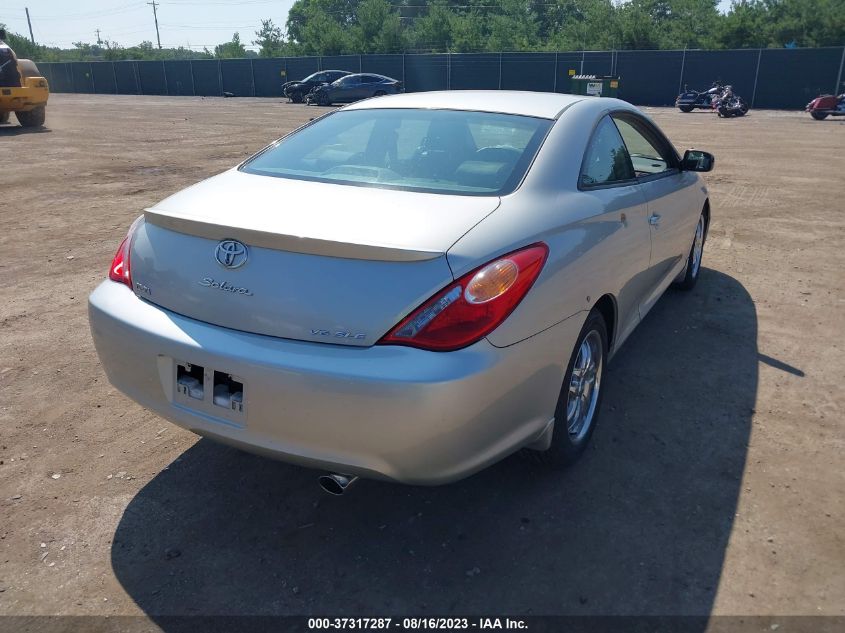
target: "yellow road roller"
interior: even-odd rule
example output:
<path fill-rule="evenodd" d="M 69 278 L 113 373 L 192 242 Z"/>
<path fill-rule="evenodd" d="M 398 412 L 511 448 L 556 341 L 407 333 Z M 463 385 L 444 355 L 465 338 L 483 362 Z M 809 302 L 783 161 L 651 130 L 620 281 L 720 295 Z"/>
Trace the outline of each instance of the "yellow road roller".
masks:
<path fill-rule="evenodd" d="M 18 59 L 13 50 L 2 40 L 3 34 L 0 34 L 0 123 L 8 123 L 11 111 L 15 113 L 17 119 L 22 127 L 40 127 L 44 125 L 46 116 L 46 105 L 49 95 L 48 81 L 40 74 L 34 62 L 24 59 Z"/>

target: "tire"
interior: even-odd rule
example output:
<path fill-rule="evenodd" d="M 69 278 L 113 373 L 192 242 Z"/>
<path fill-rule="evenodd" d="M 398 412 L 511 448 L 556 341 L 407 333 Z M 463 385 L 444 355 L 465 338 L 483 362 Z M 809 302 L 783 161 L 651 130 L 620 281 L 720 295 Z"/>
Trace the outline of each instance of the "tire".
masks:
<path fill-rule="evenodd" d="M 811 111 L 811 116 L 816 120 L 823 120 L 827 118 L 828 114 L 828 113 L 823 112 L 819 112 L 813 111 L 812 113 Z"/>
<path fill-rule="evenodd" d="M 385 91 L 381 90 L 377 91 L 376 91 L 373 96 L 375 97 L 379 97 L 384 96 L 387 94 Z"/>
<path fill-rule="evenodd" d="M 42 105 L 35 108 L 29 111 L 23 112 L 16 112 L 16 116 L 22 127 L 40 127 L 44 125 L 46 118 L 46 107 Z"/>
<path fill-rule="evenodd" d="M 579 334 L 575 347 L 569 360 L 555 411 L 555 420 L 550 448 L 542 452 L 534 451 L 529 452 L 536 461 L 552 469 L 564 469 L 576 461 L 586 448 L 597 424 L 603 396 L 602 380 L 607 364 L 608 339 L 606 323 L 599 310 L 593 310 L 588 316 Z M 577 391 L 583 398 L 585 386 L 589 386 L 584 377 L 579 380 L 578 369 L 587 371 L 586 377 L 593 375 L 593 386 L 589 388 L 586 402 L 581 398 L 581 407 L 587 406 L 583 419 L 578 420 L 579 413 L 577 401 L 571 402 L 570 395 Z M 584 357 L 588 354 L 585 349 L 589 349 L 589 358 Z"/>
<path fill-rule="evenodd" d="M 688 113 L 692 112 L 694 108 L 694 106 L 690 105 L 680 105 L 682 106 L 678 106 L 681 112 Z"/>
<path fill-rule="evenodd" d="M 696 284 L 700 275 L 701 262 L 703 258 L 703 250 L 706 239 L 707 225 L 704 213 L 702 213 L 696 226 L 696 230 L 685 269 L 683 278 L 673 284 L 677 288 L 683 290 L 691 290 Z"/>
<path fill-rule="evenodd" d="M 294 103 L 298 104 L 303 103 L 304 100 L 303 95 L 301 92 L 294 92 L 290 95 L 290 99 L 292 103 Z"/>
<path fill-rule="evenodd" d="M 10 113 L 8 112 L 0 112 L 0 124 L 2 124 L 9 123 L 10 117 Z"/>
<path fill-rule="evenodd" d="M 330 102 L 328 97 L 329 96 L 324 93 L 320 93 L 317 101 L 319 106 L 329 106 Z"/>

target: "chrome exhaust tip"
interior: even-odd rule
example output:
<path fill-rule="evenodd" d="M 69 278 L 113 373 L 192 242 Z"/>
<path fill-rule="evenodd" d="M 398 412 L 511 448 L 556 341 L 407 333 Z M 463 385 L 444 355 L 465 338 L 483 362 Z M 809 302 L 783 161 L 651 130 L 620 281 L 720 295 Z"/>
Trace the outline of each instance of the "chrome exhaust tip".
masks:
<path fill-rule="evenodd" d="M 335 496 L 339 496 L 343 495 L 347 488 L 358 480 L 357 476 L 334 473 L 319 476 L 318 482 L 321 488 L 327 493 Z"/>

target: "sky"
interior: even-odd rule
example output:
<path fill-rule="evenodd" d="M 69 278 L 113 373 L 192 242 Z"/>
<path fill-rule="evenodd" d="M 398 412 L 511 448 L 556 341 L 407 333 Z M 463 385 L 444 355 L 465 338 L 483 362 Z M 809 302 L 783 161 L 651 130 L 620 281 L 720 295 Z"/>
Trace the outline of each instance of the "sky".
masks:
<path fill-rule="evenodd" d="M 14 0 L 0 2 L 0 23 L 5 23 L 9 30 L 24 35 L 28 34 L 25 7 L 29 7 L 36 43 L 69 48 L 77 41 L 96 43 L 98 28 L 102 39 L 116 42 L 124 46 L 131 46 L 146 40 L 157 43 L 152 7 L 144 0 Z M 157 0 L 157 10 L 162 47 L 186 46 L 197 50 L 230 40 L 234 32 L 239 32 L 242 43 L 256 51 L 258 47 L 251 44 L 262 20 L 269 18 L 277 25 L 284 27 L 293 0 Z M 729 8 L 730 0 L 720 0 L 720 8 L 723 12 Z"/>

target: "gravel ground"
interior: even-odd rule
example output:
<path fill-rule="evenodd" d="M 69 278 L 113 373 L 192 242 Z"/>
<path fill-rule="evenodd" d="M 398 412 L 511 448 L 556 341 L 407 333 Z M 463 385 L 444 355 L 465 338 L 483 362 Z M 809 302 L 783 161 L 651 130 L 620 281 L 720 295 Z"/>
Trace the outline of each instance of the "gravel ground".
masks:
<path fill-rule="evenodd" d="M 185 614 L 723 614 L 845 615 L 845 454 L 843 447 L 845 296 L 844 121 L 815 122 L 805 113 L 753 111 L 743 120 L 719 120 L 713 114 L 647 109 L 680 148 L 696 146 L 716 153 L 716 170 L 708 175 L 714 216 L 701 281 L 693 293 L 668 292 L 610 365 L 601 424 L 584 459 L 566 473 L 546 474 L 515 457 L 453 486 L 421 489 L 364 481 L 342 499 L 320 493 L 313 472 L 221 447 L 169 424 L 116 392 L 103 377 L 87 328 L 86 296 L 102 278 L 125 229 L 146 205 L 235 163 L 321 110 L 274 100 L 67 95 L 51 96 L 47 129 L 40 133 L 0 126 L 0 537 L 0 614 L 134 615 Z"/>

